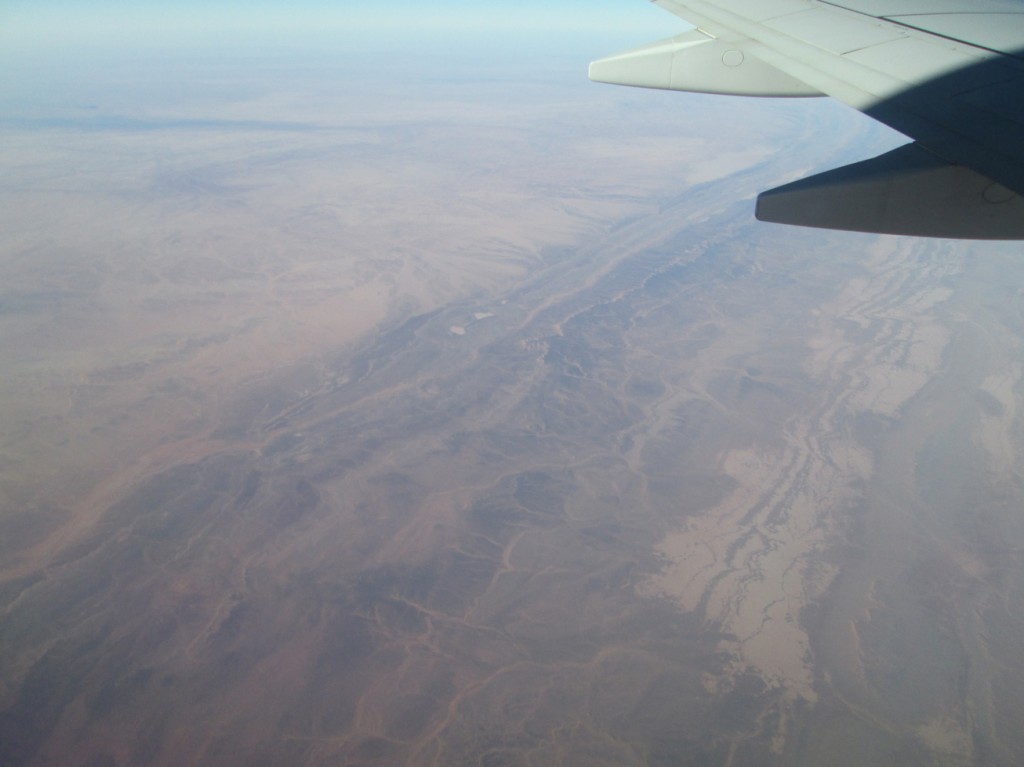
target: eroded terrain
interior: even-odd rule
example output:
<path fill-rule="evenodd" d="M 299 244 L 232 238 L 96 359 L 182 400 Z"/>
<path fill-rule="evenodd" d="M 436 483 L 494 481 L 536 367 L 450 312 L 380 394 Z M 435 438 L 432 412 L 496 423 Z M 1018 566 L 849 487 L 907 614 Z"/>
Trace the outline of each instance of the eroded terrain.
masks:
<path fill-rule="evenodd" d="M 85 169 L 44 185 L 52 159 L 29 134 L 16 132 L 21 177 L 7 184 L 3 334 L 6 350 L 0 646 L 0 760 L 6 764 L 695 765 L 1015 764 L 1024 753 L 1018 722 L 1024 690 L 1020 417 L 1024 268 L 1013 248 L 791 230 L 755 225 L 735 193 L 779 180 L 768 143 L 726 155 L 732 136 L 655 136 L 635 148 L 615 120 L 579 136 L 576 103 L 550 96 L 527 117 L 473 90 L 471 119 L 457 127 L 436 119 L 434 91 L 399 113 L 380 107 L 360 124 L 284 135 L 278 130 L 162 137 L 85 132 L 70 154 L 137 169 L 103 195 L 74 196 L 97 183 Z M 871 143 L 838 107 L 757 106 L 765 132 L 844 135 Z M 177 172 L 131 163 L 132 153 L 177 157 Z M 703 101 L 707 125 L 728 124 L 715 101 Z M 610 96 L 621 111 L 648 103 L 630 94 Z"/>

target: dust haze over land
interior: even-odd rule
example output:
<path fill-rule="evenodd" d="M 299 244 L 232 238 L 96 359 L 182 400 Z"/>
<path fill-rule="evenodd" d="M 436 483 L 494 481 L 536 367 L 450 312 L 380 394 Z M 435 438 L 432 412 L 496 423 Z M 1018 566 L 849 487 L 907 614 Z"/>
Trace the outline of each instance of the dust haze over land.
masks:
<path fill-rule="evenodd" d="M 881 130 L 834 104 L 738 101 L 593 87 L 571 57 L 471 78 L 456 64 L 404 77 L 352 58 L 261 70 L 207 62 L 128 77 L 100 67 L 59 102 L 17 93 L 0 143 L 0 397 L 0 759 L 4 764 L 305 765 L 1015 764 L 1022 756 L 1024 525 L 1020 471 L 1024 262 L 1016 245 L 980 245 L 784 229 L 752 223 L 750 195 L 809 169 L 887 148 Z"/>

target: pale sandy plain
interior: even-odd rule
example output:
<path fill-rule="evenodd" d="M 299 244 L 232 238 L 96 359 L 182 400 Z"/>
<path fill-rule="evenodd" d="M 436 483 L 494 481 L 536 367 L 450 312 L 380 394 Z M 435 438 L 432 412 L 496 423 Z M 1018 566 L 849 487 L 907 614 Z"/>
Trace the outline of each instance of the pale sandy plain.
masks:
<path fill-rule="evenodd" d="M 366 81 L 351 63 L 246 80 L 230 69 L 187 73 L 191 88 L 149 86 L 147 101 L 114 77 L 57 106 L 9 96 L 23 111 L 3 122 L 0 155 L 0 761 L 11 765 L 1013 765 L 1024 759 L 1024 527 L 1021 444 L 1024 261 L 1019 247 L 849 235 L 756 225 L 750 213 L 756 190 L 890 146 L 893 137 L 835 104 L 743 102 L 599 88 L 565 61 L 476 82 L 454 71 Z"/>

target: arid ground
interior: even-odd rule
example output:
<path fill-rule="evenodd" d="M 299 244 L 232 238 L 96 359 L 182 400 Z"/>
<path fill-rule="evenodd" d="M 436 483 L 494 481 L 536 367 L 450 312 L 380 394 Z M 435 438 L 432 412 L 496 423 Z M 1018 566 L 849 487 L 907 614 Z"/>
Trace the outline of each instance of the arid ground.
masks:
<path fill-rule="evenodd" d="M 791 229 L 752 221 L 756 191 L 893 145 L 893 136 L 833 102 L 769 102 L 631 91 L 587 84 L 584 62 L 565 58 L 468 77 L 455 65 L 415 71 L 346 59 L 240 76 L 225 62 L 126 75 L 102 66 L 59 100 L 8 87 L 0 132 L 0 763 L 7 765 L 367 765 L 727 765 L 1010 765 L 1024 763 L 1024 412 L 1024 252 L 1019 245 L 932 241 Z"/>

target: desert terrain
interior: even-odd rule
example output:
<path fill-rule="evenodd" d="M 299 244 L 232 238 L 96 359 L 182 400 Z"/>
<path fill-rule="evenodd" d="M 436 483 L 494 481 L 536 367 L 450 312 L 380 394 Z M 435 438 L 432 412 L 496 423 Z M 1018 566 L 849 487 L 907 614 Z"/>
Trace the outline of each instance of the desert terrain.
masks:
<path fill-rule="evenodd" d="M 481 81 L 447 68 L 401 79 L 348 61 L 248 80 L 227 69 L 187 71 L 190 89 L 171 79 L 147 101 L 107 70 L 57 107 L 6 93 L 19 110 L 0 121 L 0 658 L 0 762 L 12 765 L 795 765 L 1012 765 L 1024 759 L 1024 529 L 1020 406 L 1024 368 L 1024 266 L 1019 245 L 932 241 L 791 229 L 752 221 L 756 191 L 893 145 L 894 137 L 834 103 L 736 101 L 591 86 L 569 58 L 526 70 L 496 69 Z"/>

